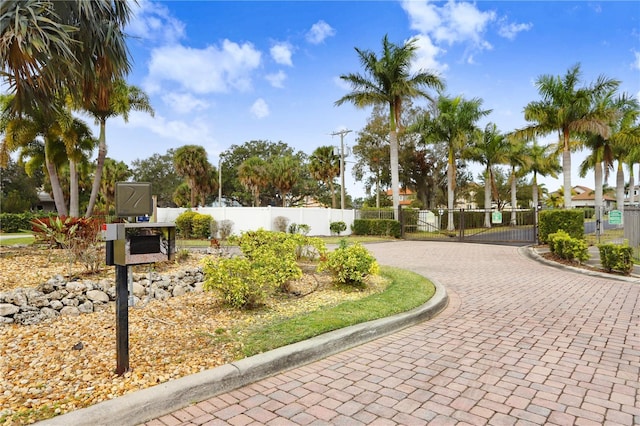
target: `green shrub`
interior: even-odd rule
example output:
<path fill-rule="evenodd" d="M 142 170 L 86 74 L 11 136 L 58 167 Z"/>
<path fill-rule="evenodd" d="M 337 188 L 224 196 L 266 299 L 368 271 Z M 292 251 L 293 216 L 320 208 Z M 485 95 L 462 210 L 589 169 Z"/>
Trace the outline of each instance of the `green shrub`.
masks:
<path fill-rule="evenodd" d="M 558 230 L 558 232 L 548 235 L 549 243 L 549 247 L 551 252 L 564 259 L 569 260 L 576 260 L 581 263 L 589 259 L 588 245 L 584 239 L 572 238 L 568 233 L 563 230 Z"/>
<path fill-rule="evenodd" d="M 598 245 L 601 263 L 604 268 L 610 271 L 614 270 L 619 271 L 627 275 L 629 275 L 633 269 L 633 262 L 632 258 L 633 254 L 633 248 L 627 245 L 610 244 L 604 244 Z"/>
<path fill-rule="evenodd" d="M 320 263 L 318 269 L 319 271 L 328 270 L 331 272 L 337 282 L 341 284 L 347 284 L 355 286 L 362 286 L 366 277 L 370 275 L 374 275 L 378 273 L 379 267 L 374 257 L 368 252 L 366 248 L 359 243 L 348 246 L 343 239 L 338 248 L 327 255 L 325 260 Z"/>
<path fill-rule="evenodd" d="M 298 244 L 294 236 L 300 234 L 289 234 L 282 232 L 273 232 L 260 229 L 259 230 L 242 233 L 238 240 L 238 244 L 246 258 L 251 261 L 253 266 L 262 270 L 265 275 L 267 280 L 272 281 L 275 286 L 280 288 L 286 291 L 286 285 L 289 280 L 300 278 L 303 272 L 296 262 L 296 251 Z"/>
<path fill-rule="evenodd" d="M 39 218 L 48 217 L 48 214 L 34 214 L 30 212 L 23 213 L 0 213 L 0 231 L 7 233 L 15 233 L 32 229 L 31 221 Z"/>
<path fill-rule="evenodd" d="M 584 211 L 577 209 L 565 209 L 563 210 L 549 210 L 541 211 L 539 215 L 539 239 L 542 244 L 547 243 L 549 235 L 559 230 L 563 230 L 573 238 L 582 239 L 584 236 Z"/>
<path fill-rule="evenodd" d="M 181 237 L 185 239 L 192 238 L 193 232 L 193 219 L 198 213 L 191 210 L 187 210 L 178 216 L 175 221 L 177 234 Z"/>
<path fill-rule="evenodd" d="M 266 296 L 272 289 L 272 284 L 263 270 L 247 258 L 236 257 L 232 258 L 209 258 L 205 258 L 203 269 L 205 276 L 203 288 L 208 291 L 215 291 L 225 303 L 235 308 L 250 308 L 261 304 Z"/>
<path fill-rule="evenodd" d="M 209 238 L 211 235 L 211 225 L 213 221 L 213 217 L 210 215 L 198 213 L 192 217 L 192 238 Z"/>
<path fill-rule="evenodd" d="M 332 234 L 339 235 L 347 229 L 346 223 L 342 221 L 337 221 L 335 222 L 330 222 L 330 226 L 329 227 Z"/>
<path fill-rule="evenodd" d="M 401 235 L 401 225 L 399 221 L 388 219 L 355 219 L 351 229 L 354 235 L 360 235 L 392 236 L 398 239 Z"/>

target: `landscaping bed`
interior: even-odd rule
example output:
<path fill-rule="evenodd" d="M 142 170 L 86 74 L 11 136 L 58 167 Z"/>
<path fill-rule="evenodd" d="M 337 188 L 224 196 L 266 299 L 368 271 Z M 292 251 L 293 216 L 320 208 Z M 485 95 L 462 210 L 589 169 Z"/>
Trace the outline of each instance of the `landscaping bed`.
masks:
<path fill-rule="evenodd" d="M 346 292 L 333 286 L 329 275 L 313 273 L 314 265 L 305 265 L 305 276 L 291 285 L 291 293 L 269 298 L 265 306 L 256 310 L 244 311 L 227 308 L 211 292 L 191 293 L 165 300 L 153 300 L 141 306 L 129 308 L 129 339 L 131 371 L 120 377 L 114 373 L 116 361 L 115 309 L 113 304 L 102 311 L 74 316 L 61 316 L 33 325 L 5 324 L 0 327 L 0 424 L 25 424 L 84 407 L 177 378 L 219 366 L 242 357 L 240 337 L 252 328 L 279 318 L 284 318 L 330 306 L 349 300 L 356 300 L 384 289 L 383 282 L 374 283 L 362 291 Z M 56 274 L 86 276 L 81 265 L 69 265 L 62 250 L 38 250 L 32 246 L 27 248 L 0 247 L 1 292 L 20 287 L 35 287 Z M 206 254 L 192 254 L 181 263 L 169 262 L 153 265 L 153 271 L 170 274 L 183 268 L 199 265 Z M 114 267 L 106 267 L 96 275 L 114 280 Z M 137 272 L 146 272 L 149 265 L 134 267 Z"/>

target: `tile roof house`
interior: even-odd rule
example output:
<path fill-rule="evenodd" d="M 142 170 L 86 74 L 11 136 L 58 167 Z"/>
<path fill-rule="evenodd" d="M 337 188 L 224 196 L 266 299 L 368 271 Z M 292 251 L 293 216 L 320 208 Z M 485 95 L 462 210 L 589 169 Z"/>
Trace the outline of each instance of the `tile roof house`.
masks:
<path fill-rule="evenodd" d="M 575 208 L 589 207 L 594 208 L 595 206 L 595 190 L 582 186 L 574 186 L 572 190 L 576 193 L 572 198 L 572 207 Z M 616 201 L 615 197 L 613 197 L 607 194 L 603 194 L 603 203 L 605 211 L 611 210 L 615 208 Z"/>

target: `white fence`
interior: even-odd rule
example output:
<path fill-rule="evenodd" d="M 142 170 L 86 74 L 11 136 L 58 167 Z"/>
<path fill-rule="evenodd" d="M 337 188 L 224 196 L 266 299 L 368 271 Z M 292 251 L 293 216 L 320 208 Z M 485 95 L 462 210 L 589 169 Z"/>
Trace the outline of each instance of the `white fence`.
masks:
<path fill-rule="evenodd" d="M 325 208 L 295 208 L 273 207 L 202 207 L 191 209 L 199 213 L 211 215 L 215 221 L 229 220 L 233 222 L 232 234 L 238 235 L 242 232 L 260 229 L 275 230 L 274 221 L 276 217 L 282 216 L 289 219 L 289 224 L 305 224 L 310 226 L 309 236 L 326 236 L 331 235 L 329 226 L 331 222 L 343 221 L 347 226 L 347 230 L 340 235 L 350 235 L 355 213 L 354 210 L 329 209 Z M 187 208 L 157 208 L 156 222 L 173 222 L 182 213 L 188 210 Z"/>

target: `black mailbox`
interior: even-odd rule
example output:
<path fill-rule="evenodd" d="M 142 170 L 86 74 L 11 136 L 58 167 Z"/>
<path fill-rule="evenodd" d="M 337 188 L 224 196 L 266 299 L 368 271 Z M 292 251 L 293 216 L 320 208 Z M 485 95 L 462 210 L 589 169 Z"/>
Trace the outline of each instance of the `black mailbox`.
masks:
<path fill-rule="evenodd" d="M 151 263 L 165 261 L 174 259 L 175 249 L 175 223 L 127 223 L 115 225 L 120 228 L 117 231 L 118 238 L 113 241 L 113 258 L 114 264 L 122 266 Z"/>

